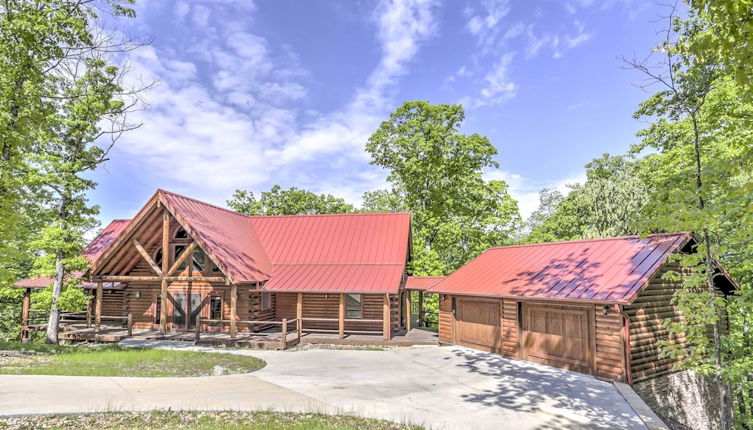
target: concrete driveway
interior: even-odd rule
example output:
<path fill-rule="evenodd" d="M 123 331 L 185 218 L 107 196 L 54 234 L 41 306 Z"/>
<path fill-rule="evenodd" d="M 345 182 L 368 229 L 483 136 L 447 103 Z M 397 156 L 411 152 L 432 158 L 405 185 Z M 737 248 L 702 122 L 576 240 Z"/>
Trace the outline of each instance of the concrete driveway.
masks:
<path fill-rule="evenodd" d="M 355 350 L 257 351 L 231 351 L 263 358 L 269 365 L 253 374 L 196 378 L 126 378 L 35 376 L 0 376 L 0 414 L 57 413 L 114 410 L 189 409 L 236 409 L 240 410 L 269 409 L 283 411 L 346 413 L 423 425 L 433 429 L 501 429 L 619 428 L 645 429 L 643 422 L 612 385 L 584 375 L 516 360 L 461 347 L 416 347 L 377 351 Z M 187 348 L 187 343 L 151 342 L 152 347 Z M 126 341 L 133 346 L 145 341 Z"/>

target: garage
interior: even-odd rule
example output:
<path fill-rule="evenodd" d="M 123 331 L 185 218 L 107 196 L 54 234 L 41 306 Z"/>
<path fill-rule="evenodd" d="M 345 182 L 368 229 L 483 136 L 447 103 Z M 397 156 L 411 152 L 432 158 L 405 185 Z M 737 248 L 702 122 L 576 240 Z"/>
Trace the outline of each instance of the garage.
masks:
<path fill-rule="evenodd" d="M 587 308 L 531 304 L 523 303 L 522 336 L 522 358 L 526 360 L 588 374 L 592 374 L 592 352 L 590 334 L 590 325 L 591 309 Z"/>
<path fill-rule="evenodd" d="M 454 304 L 455 314 L 456 342 L 461 345 L 490 352 L 500 352 L 502 340 L 500 325 L 500 315 L 501 301 L 492 301 L 457 297 Z"/>

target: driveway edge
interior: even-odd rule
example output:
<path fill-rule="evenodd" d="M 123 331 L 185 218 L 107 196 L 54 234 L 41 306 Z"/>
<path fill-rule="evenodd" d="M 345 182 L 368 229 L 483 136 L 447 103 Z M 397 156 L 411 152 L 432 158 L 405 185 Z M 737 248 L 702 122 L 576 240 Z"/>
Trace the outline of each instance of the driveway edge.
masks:
<path fill-rule="evenodd" d="M 669 428 L 655 412 L 651 409 L 629 385 L 621 382 L 613 382 L 613 384 L 617 390 L 625 399 L 630 406 L 642 420 L 649 430 L 670 430 Z"/>

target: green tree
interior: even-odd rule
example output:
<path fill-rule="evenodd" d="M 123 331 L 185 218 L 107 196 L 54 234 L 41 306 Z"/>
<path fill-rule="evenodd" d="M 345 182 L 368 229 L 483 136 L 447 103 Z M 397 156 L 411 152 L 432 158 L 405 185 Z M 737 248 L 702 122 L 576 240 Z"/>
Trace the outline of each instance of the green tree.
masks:
<path fill-rule="evenodd" d="M 666 31 L 666 38 L 655 51 L 661 55 L 659 60 L 630 61 L 630 65 L 644 74 L 659 90 L 640 105 L 635 117 L 650 119 L 650 125 L 638 134 L 643 140 L 633 151 L 651 150 L 654 154 L 647 156 L 644 161 L 654 177 L 652 194 L 643 219 L 643 230 L 694 231 L 699 239 L 696 252 L 678 257 L 683 266 L 692 269 L 692 274 L 683 274 L 684 287 L 675 294 L 674 301 L 686 318 L 682 321 L 664 321 L 670 333 L 683 332 L 689 347 L 681 347 L 666 341 L 666 355 L 683 358 L 681 366 L 712 377 L 717 386 L 720 406 L 719 425 L 722 429 L 731 428 L 731 416 L 741 425 L 744 421 L 750 426 L 751 384 L 752 369 L 749 321 L 753 317 L 749 283 L 728 301 L 715 292 L 714 279 L 717 269 L 714 254 L 730 261 L 730 251 L 747 254 L 753 228 L 751 223 L 752 159 L 751 148 L 753 109 L 744 100 L 744 91 L 714 55 L 694 56 L 683 48 L 706 28 L 697 19 L 677 20 L 670 17 L 670 26 Z M 722 323 L 725 314 L 730 318 L 729 335 L 725 335 Z"/>
<path fill-rule="evenodd" d="M 558 192 L 542 191 L 540 206 L 529 220 L 530 232 L 524 241 L 532 243 L 619 236 L 639 233 L 638 223 L 643 207 L 647 204 L 650 187 L 644 178 L 641 161 L 635 161 L 622 156 L 603 155 L 586 164 L 586 181 L 582 184 L 573 184 L 567 196 L 563 197 Z"/>
<path fill-rule="evenodd" d="M 132 0 L 94 0 L 79 2 L 60 0 L 9 0 L 0 4 L 0 155 L 0 225 L 0 266 L 12 276 L 25 275 L 32 255 L 36 273 L 56 277 L 50 292 L 50 317 L 47 336 L 48 341 L 57 343 L 58 301 L 71 271 L 85 268 L 85 261 L 77 256 L 83 245 L 83 232 L 92 227 L 96 208 L 88 206 L 85 195 L 95 184 L 84 177 L 105 160 L 111 144 L 99 142 L 107 134 L 113 139 L 133 127 L 125 122 L 125 113 L 138 102 L 136 90 L 124 91 L 120 85 L 123 71 L 110 64 L 122 54 L 141 45 L 133 40 L 123 40 L 101 28 L 100 14 L 133 17 Z M 3 252 L 14 245 L 19 249 L 15 254 Z"/>
<path fill-rule="evenodd" d="M 284 190 L 279 185 L 275 185 L 268 191 L 262 192 L 258 200 L 251 191 L 241 190 L 236 190 L 231 199 L 226 202 L 230 208 L 237 212 L 249 215 L 286 215 L 309 214 L 344 213 L 355 212 L 354 207 L 343 199 L 335 197 L 329 194 L 316 194 L 312 192 L 294 187 Z"/>
<path fill-rule="evenodd" d="M 498 167 L 493 157 L 498 153 L 488 139 L 477 134 L 465 135 L 458 131 L 464 119 L 464 111 L 461 105 L 434 105 L 421 101 L 411 101 L 403 104 L 385 120 L 367 142 L 366 149 L 371 155 L 371 163 L 387 169 L 392 190 L 366 194 L 363 203 L 368 210 L 407 210 L 413 213 L 413 259 L 411 270 L 414 275 L 440 275 L 449 273 L 488 247 L 511 243 L 514 230 L 520 223 L 517 202 L 510 197 L 504 181 L 485 181 L 482 176 L 484 169 Z"/>

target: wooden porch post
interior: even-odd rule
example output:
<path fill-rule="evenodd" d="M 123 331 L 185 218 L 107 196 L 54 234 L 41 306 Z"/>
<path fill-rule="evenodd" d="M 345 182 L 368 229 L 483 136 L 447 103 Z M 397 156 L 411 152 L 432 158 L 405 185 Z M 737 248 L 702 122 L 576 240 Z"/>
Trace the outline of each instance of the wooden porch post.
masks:
<path fill-rule="evenodd" d="M 95 330 L 98 335 L 100 333 L 101 325 L 102 298 L 103 294 L 103 282 L 97 282 L 96 294 L 95 317 Z"/>
<path fill-rule="evenodd" d="M 383 309 L 383 329 L 384 339 L 388 341 L 391 337 L 391 322 L 390 301 L 390 297 L 389 292 L 385 294 Z"/>
<path fill-rule="evenodd" d="M 418 323 L 419 327 L 426 326 L 424 319 L 423 312 L 424 314 L 424 306 L 423 302 L 424 298 L 424 294 L 423 290 L 419 290 L 418 295 Z"/>
<path fill-rule="evenodd" d="M 22 301 L 21 324 L 21 341 L 26 343 L 29 339 L 28 332 L 29 318 L 30 300 L 31 288 L 24 288 L 24 295 Z"/>
<path fill-rule="evenodd" d="M 236 339 L 237 329 L 236 325 L 237 313 L 237 285 L 234 283 L 232 283 L 230 292 L 231 298 L 231 305 L 230 328 L 230 334 L 232 339 Z"/>
<path fill-rule="evenodd" d="M 345 294 L 340 293 L 339 298 L 339 306 L 338 323 L 338 327 L 339 339 L 344 339 L 344 329 L 345 307 Z"/>
<path fill-rule="evenodd" d="M 406 318 L 405 325 L 406 332 L 410 331 L 411 329 L 411 291 L 409 290 L 405 290 L 405 312 L 404 314 Z"/>
<path fill-rule="evenodd" d="M 303 300 L 302 293 L 297 293 L 296 309 L 297 327 L 298 337 L 300 341 L 300 339 L 302 331 L 302 322 L 303 324 L 302 315 L 302 302 Z"/>
<path fill-rule="evenodd" d="M 92 301 L 93 297 L 89 292 L 87 295 L 87 317 L 86 324 L 87 328 L 91 328 L 92 316 Z"/>
<path fill-rule="evenodd" d="M 162 270 L 161 291 L 160 334 L 166 334 L 167 328 L 168 282 L 165 277 L 169 270 L 169 225 L 170 221 L 168 211 L 163 208 L 162 225 L 162 263 L 161 261 Z"/>

